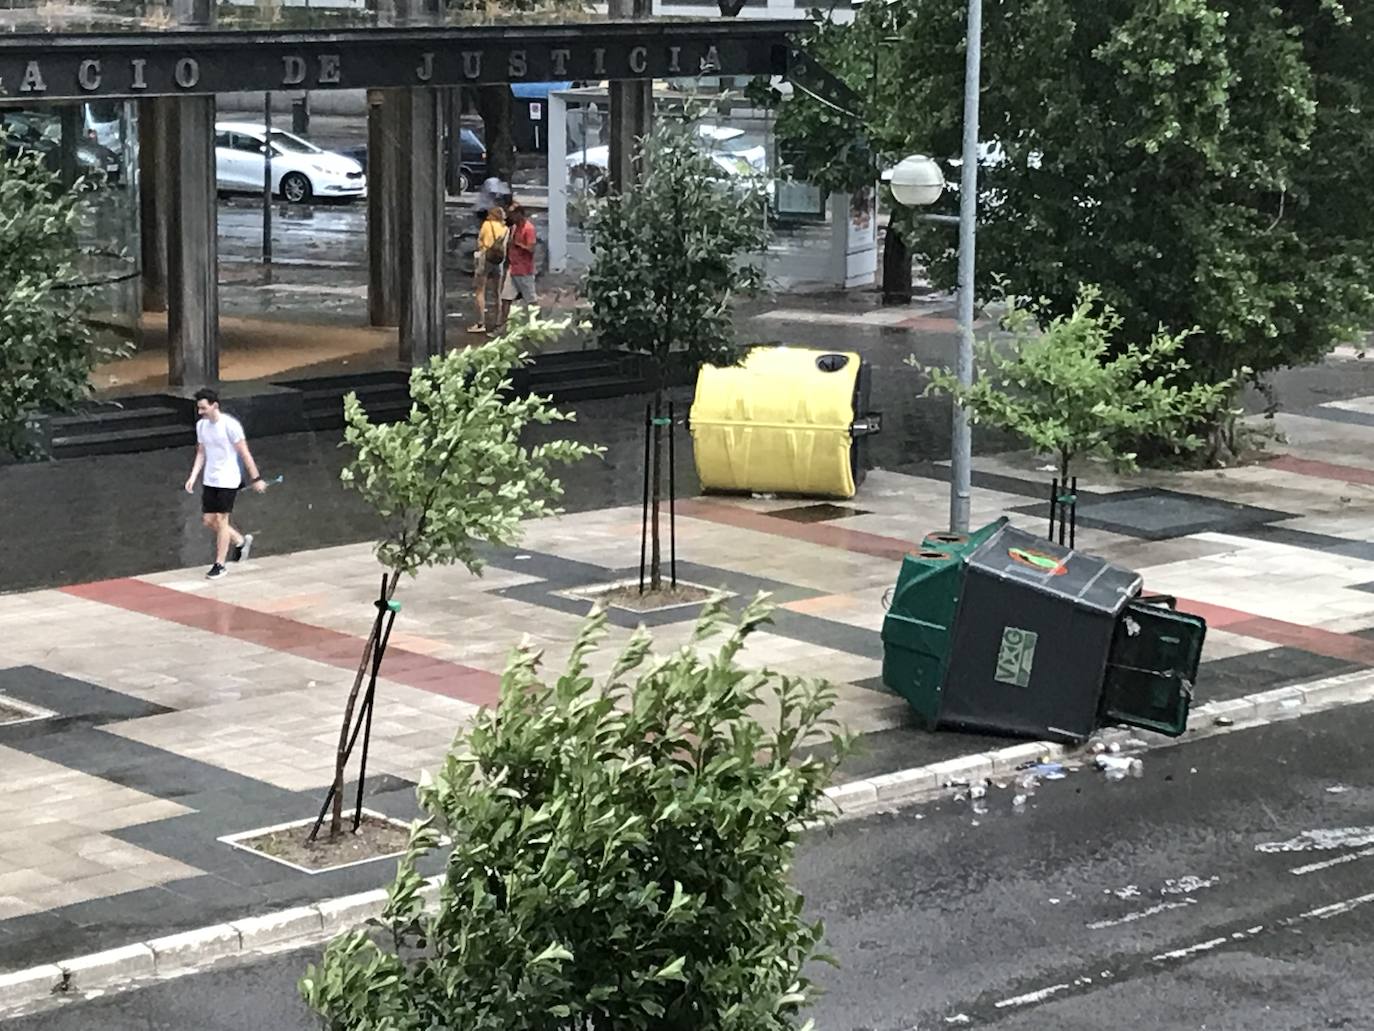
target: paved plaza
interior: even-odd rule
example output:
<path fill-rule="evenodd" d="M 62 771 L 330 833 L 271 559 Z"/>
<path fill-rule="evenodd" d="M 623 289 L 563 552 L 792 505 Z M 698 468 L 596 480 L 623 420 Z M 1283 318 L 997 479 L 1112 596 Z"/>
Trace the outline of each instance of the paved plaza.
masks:
<path fill-rule="evenodd" d="M 341 709 L 370 621 L 380 573 L 367 544 L 286 554 L 260 553 L 221 582 L 206 582 L 201 567 L 0 596 L 0 701 L 35 718 L 0 725 L 0 971 L 384 884 L 393 866 L 384 860 L 312 876 L 228 846 L 224 836 L 313 815 L 330 777 Z M 1171 594 L 1210 623 L 1198 701 L 1214 701 L 1374 667 L 1374 397 L 1317 406 L 1279 420 L 1287 441 L 1260 463 L 1230 470 L 1113 476 L 1098 467 L 1083 470 L 1078 546 L 1142 572 L 1150 592 Z M 825 677 L 839 687 L 838 718 L 874 746 L 843 771 L 846 778 L 912 767 L 989 748 L 997 739 L 917 730 L 904 703 L 880 684 L 882 602 L 911 543 L 946 522 L 947 487 L 936 464 L 919 476 L 874 470 L 851 503 L 700 497 L 679 502 L 677 528 L 680 578 L 744 597 L 767 590 L 779 605 L 774 624 L 751 640 L 744 661 L 788 673 Z M 413 785 L 479 708 L 492 702 L 509 647 L 527 636 L 558 668 L 589 605 L 576 591 L 636 575 L 641 518 L 636 506 L 601 509 L 532 523 L 517 550 L 494 552 L 482 579 L 455 568 L 428 570 L 400 588 L 401 609 L 379 689 L 368 789 L 373 808 L 403 819 L 415 815 Z M 1027 454 L 1009 454 L 976 462 L 974 523 L 1009 514 L 1017 525 L 1043 532 L 1047 473 Z M 686 642 L 692 610 L 647 616 L 659 650 Z M 617 611 L 601 668 L 640 619 Z"/>

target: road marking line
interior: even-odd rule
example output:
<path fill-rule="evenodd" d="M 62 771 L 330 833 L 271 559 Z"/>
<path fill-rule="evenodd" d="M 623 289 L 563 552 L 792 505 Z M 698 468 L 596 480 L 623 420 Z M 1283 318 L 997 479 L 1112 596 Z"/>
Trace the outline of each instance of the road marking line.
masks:
<path fill-rule="evenodd" d="M 1159 954 L 1154 957 L 1154 961 L 1163 961 L 1186 958 L 1214 949 L 1221 945 L 1228 943 L 1231 939 L 1226 936 L 1181 949 Z"/>
<path fill-rule="evenodd" d="M 1060 992 L 1071 988 L 1068 983 L 1055 985 L 1022 995 L 997 1002 L 994 1008 L 1001 1009 L 1022 1006 L 1040 1002 Z"/>
<path fill-rule="evenodd" d="M 1299 919 L 1311 918 L 1326 919 L 1351 911 L 1374 900 L 1374 893 L 1368 894 L 1325 906 L 1303 913 Z"/>
<path fill-rule="evenodd" d="M 1294 868 L 1289 871 L 1292 875 L 1301 876 L 1361 859 L 1374 856 L 1374 847 L 1367 848 L 1332 859 Z"/>
<path fill-rule="evenodd" d="M 1187 898 L 1180 901 L 1162 903 L 1144 910 L 1136 911 L 1115 919 L 1097 921 L 1086 925 L 1088 930 L 1098 930 L 1128 924 L 1164 912 L 1185 907 L 1196 904 L 1197 900 L 1192 898 Z"/>

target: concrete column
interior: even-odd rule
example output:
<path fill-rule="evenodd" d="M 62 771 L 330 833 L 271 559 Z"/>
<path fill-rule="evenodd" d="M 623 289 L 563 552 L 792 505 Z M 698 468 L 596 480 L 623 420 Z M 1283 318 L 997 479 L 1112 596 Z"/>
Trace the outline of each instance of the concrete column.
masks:
<path fill-rule="evenodd" d="M 142 270 L 142 303 L 144 311 L 163 312 L 167 310 L 168 257 L 168 237 L 167 218 L 170 157 L 164 125 L 167 115 L 164 110 L 171 102 L 168 98 L 147 98 L 137 102 L 141 264 Z"/>
<path fill-rule="evenodd" d="M 165 132 L 168 151 L 167 180 L 169 382 L 175 386 L 197 386 L 218 381 L 219 373 L 217 278 L 217 199 L 214 144 L 215 100 L 213 96 L 168 98 L 160 131 Z"/>
<path fill-rule="evenodd" d="M 619 193 L 638 180 L 643 171 L 634 157 L 638 142 L 649 131 L 652 102 L 652 82 L 648 80 L 612 81 L 609 87 L 610 124 L 608 169 L 611 188 Z M 608 17 L 615 19 L 643 19 L 651 16 L 651 0 L 608 0 Z"/>
<path fill-rule="evenodd" d="M 368 202 L 367 222 L 369 265 L 368 307 L 370 324 L 374 326 L 398 326 L 400 319 L 400 267 L 398 257 L 400 208 L 403 198 L 400 175 L 408 160 L 402 149 L 401 114 L 404 91 L 395 89 L 383 90 L 368 91 Z"/>
<path fill-rule="evenodd" d="M 444 189 L 441 138 L 443 119 L 442 90 L 434 88 L 412 88 L 403 91 L 402 111 L 403 143 L 407 162 L 400 176 L 401 197 L 399 358 L 403 363 L 420 364 L 444 351 L 445 309 L 443 232 L 444 228 Z"/>

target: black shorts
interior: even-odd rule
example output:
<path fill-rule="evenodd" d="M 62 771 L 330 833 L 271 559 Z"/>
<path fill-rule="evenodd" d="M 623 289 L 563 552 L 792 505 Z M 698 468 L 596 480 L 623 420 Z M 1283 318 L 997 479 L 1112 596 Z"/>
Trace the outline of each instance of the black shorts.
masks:
<path fill-rule="evenodd" d="M 227 514 L 233 511 L 235 500 L 238 492 L 238 488 L 226 488 L 203 485 L 202 492 L 202 513 L 220 513 Z"/>

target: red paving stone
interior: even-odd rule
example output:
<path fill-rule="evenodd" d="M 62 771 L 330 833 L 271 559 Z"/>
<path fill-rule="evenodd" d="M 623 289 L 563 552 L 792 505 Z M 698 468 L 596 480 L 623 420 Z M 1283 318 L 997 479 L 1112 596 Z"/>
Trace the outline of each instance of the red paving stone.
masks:
<path fill-rule="evenodd" d="M 1365 468 L 1301 458 L 1291 455 L 1280 455 L 1266 462 L 1266 466 L 1299 475 L 1342 482 L 1370 485 L 1374 485 L 1374 469 Z"/>
<path fill-rule="evenodd" d="M 290 654 L 351 671 L 356 670 L 366 640 L 285 617 L 127 577 L 62 588 L 68 594 Z M 382 675 L 389 680 L 477 705 L 493 705 L 498 698 L 499 678 L 496 674 L 391 645 L 383 661 Z"/>
<path fill-rule="evenodd" d="M 679 512 L 691 517 L 884 558 L 899 559 L 920 547 L 916 543 L 827 524 L 802 524 L 766 513 L 702 499 L 679 503 Z M 1292 647 L 1329 657 L 1374 667 L 1374 642 L 1360 637 L 1273 619 L 1242 611 L 1179 598 L 1180 610 L 1205 618 L 1209 627 L 1277 645 Z"/>

